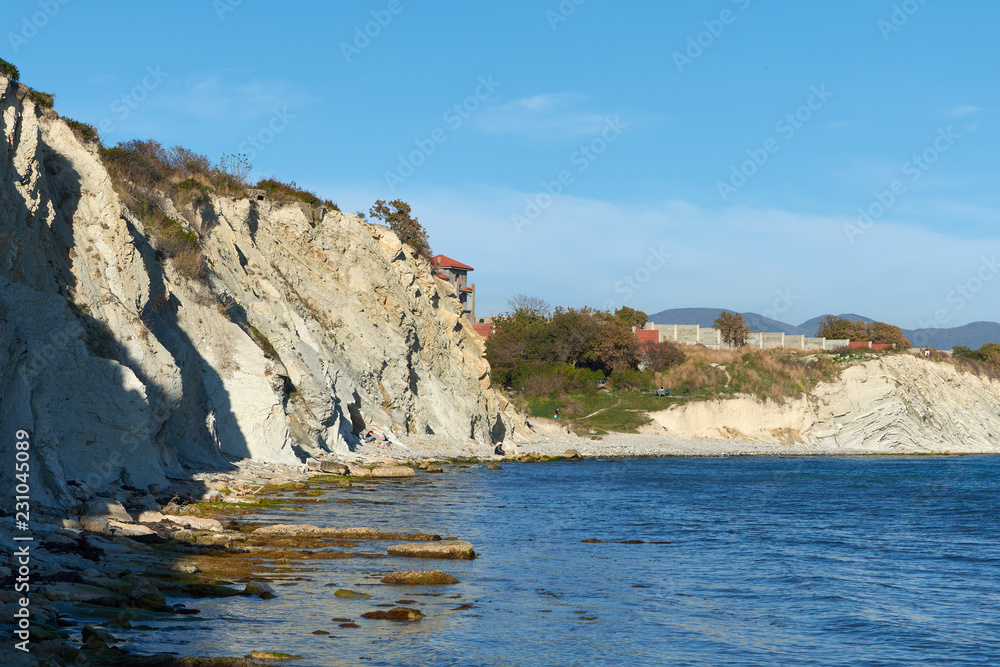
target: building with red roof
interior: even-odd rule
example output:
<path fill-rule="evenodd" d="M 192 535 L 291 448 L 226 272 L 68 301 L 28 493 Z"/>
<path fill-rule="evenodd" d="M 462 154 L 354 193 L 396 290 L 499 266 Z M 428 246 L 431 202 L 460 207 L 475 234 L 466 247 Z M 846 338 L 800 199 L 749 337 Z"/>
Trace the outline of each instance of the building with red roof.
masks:
<path fill-rule="evenodd" d="M 475 284 L 469 285 L 468 280 L 468 273 L 474 270 L 473 267 L 443 255 L 439 254 L 432 257 L 432 262 L 439 271 L 438 277 L 451 282 L 459 296 L 460 301 L 463 307 L 463 313 L 471 322 L 475 322 Z"/>

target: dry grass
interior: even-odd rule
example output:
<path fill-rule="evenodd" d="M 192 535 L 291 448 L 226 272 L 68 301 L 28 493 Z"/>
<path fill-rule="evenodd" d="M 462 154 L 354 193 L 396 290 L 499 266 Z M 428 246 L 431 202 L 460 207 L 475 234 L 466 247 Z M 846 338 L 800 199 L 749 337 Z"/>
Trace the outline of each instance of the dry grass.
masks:
<path fill-rule="evenodd" d="M 686 360 L 678 366 L 657 375 L 657 386 L 670 387 L 672 395 L 689 396 L 693 399 L 725 396 L 740 393 L 753 395 L 761 399 L 780 400 L 799 397 L 820 382 L 835 379 L 841 367 L 835 356 L 830 354 L 787 349 L 759 350 L 748 348 L 733 350 L 713 350 L 697 346 L 684 346 Z"/>
<path fill-rule="evenodd" d="M 176 253 L 172 258 L 174 266 L 180 274 L 192 280 L 201 280 L 206 274 L 203 256 L 200 250 L 193 248 L 186 248 Z"/>

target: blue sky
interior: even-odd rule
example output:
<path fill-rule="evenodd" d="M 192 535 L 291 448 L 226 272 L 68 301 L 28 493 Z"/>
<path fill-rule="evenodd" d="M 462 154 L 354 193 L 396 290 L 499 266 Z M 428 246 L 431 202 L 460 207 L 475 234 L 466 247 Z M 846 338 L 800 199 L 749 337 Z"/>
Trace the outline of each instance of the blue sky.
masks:
<path fill-rule="evenodd" d="M 24 83 L 55 94 L 59 113 L 100 126 L 105 144 L 138 137 L 183 145 L 217 160 L 224 153 L 249 153 L 256 177 L 277 176 L 337 201 L 344 211 L 367 210 L 376 199 L 404 199 L 428 230 L 433 249 L 476 267 L 479 315 L 501 312 L 511 294 L 529 293 L 563 306 L 632 306 L 652 313 L 666 308 L 704 306 L 753 311 L 795 323 L 826 312 L 853 312 L 908 327 L 958 325 L 977 320 L 1000 320 L 999 49 L 1000 4 L 989 0 L 842 0 L 838 2 L 522 0 L 418 3 L 411 0 L 269 3 L 258 0 L 188 0 L 134 3 L 70 0 L 10 0 L 0 56 L 19 66 Z"/>

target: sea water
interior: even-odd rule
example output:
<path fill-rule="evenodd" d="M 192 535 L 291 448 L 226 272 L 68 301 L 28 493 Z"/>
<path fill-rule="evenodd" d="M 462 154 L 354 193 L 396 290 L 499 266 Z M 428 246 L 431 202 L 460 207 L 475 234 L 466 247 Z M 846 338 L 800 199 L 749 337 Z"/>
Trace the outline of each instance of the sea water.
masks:
<path fill-rule="evenodd" d="M 257 649 L 301 655 L 295 666 L 334 665 L 1000 665 L 1000 457 L 960 457 L 757 458 L 674 458 L 507 464 L 499 471 L 476 465 L 411 480 L 329 489 L 323 504 L 307 505 L 304 513 L 275 512 L 247 519 L 335 526 L 373 526 L 385 532 L 432 532 L 471 541 L 480 557 L 473 561 L 422 561 L 398 558 L 317 560 L 277 589 L 277 599 L 182 600 L 202 610 L 199 616 L 158 624 L 158 631 L 135 633 L 133 649 L 196 655 L 244 655 Z M 436 568 L 457 576 L 461 584 L 432 588 L 390 587 L 378 581 L 393 570 Z M 362 619 L 360 614 L 402 601 L 426 615 L 421 622 L 399 623 Z M 343 599 L 332 596 L 339 587 L 370 594 L 370 599 Z M 385 543 L 360 543 L 355 551 L 385 553 Z M 360 627 L 343 629 L 332 618 L 351 618 Z"/>

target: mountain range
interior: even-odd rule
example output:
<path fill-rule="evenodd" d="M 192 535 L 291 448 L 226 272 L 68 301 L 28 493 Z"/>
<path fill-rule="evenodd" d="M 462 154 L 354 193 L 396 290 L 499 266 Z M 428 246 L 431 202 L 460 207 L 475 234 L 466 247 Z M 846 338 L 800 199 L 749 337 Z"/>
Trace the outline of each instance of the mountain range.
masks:
<path fill-rule="evenodd" d="M 925 329 L 903 329 L 903 333 L 917 346 L 928 346 L 938 349 L 951 349 L 956 346 L 963 346 L 976 349 L 989 342 L 1000 343 L 1000 323 L 982 321 L 951 328 Z M 743 316 L 751 330 L 767 332 L 783 332 L 789 335 L 805 335 L 811 337 L 816 335 L 821 321 L 829 315 L 822 315 L 808 320 L 798 325 L 791 324 L 766 317 L 757 313 L 743 312 Z M 703 327 L 710 327 L 721 311 L 736 312 L 731 309 L 715 308 L 679 308 L 660 311 L 649 316 L 649 321 L 658 324 L 697 324 Z M 848 313 L 837 315 L 851 320 L 874 321 L 870 318 L 860 315 Z"/>

